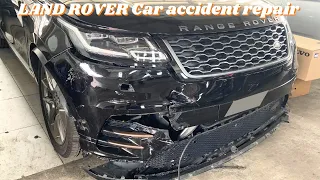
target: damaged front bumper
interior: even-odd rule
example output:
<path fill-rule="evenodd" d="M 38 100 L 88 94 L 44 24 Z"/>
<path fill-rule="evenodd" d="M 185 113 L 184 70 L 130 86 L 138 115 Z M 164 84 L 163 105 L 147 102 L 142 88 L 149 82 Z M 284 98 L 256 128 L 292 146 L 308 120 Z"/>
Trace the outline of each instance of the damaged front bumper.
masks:
<path fill-rule="evenodd" d="M 281 99 L 270 103 L 265 106 L 258 109 L 237 119 L 218 125 L 207 131 L 196 135 L 192 138 L 177 142 L 164 148 L 149 159 L 144 162 L 112 161 L 92 169 L 86 170 L 89 174 L 98 179 L 171 179 L 178 177 L 178 168 L 180 172 L 179 178 L 185 178 L 190 177 L 219 166 L 220 165 L 243 153 L 256 145 L 270 135 L 276 129 L 277 125 L 283 121 L 287 121 L 288 118 L 286 110 L 283 106 L 285 99 Z"/>
<path fill-rule="evenodd" d="M 139 69 L 89 62 L 75 56 L 73 52 L 67 50 L 57 56 L 46 65 L 62 88 L 72 115 L 75 117 L 77 129 L 80 136 L 81 149 L 88 154 L 94 154 L 110 160 L 107 164 L 88 170 L 90 174 L 97 178 L 114 179 L 126 178 L 131 179 L 165 179 L 177 177 L 177 168 L 180 167 L 181 175 L 186 174 L 213 166 L 222 162 L 249 147 L 260 138 L 272 131 L 285 115 L 285 104 L 295 78 L 295 71 L 291 60 L 275 66 L 248 73 L 237 74 L 216 78 L 206 78 L 199 80 L 184 80 L 177 77 L 165 66 L 152 69 Z"/>

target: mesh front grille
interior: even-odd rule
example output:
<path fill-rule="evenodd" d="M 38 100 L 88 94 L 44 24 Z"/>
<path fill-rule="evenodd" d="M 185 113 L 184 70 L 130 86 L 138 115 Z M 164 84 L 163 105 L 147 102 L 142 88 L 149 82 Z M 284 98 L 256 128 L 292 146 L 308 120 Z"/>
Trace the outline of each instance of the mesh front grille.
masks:
<path fill-rule="evenodd" d="M 177 58 L 181 63 L 183 68 L 191 75 L 197 76 L 233 73 L 258 67 L 260 67 L 269 63 L 275 63 L 288 56 L 288 49 L 286 31 L 283 24 L 278 24 L 259 28 L 223 33 L 195 35 L 186 35 L 165 37 L 165 39 L 171 47 Z"/>
<path fill-rule="evenodd" d="M 281 105 L 283 102 L 283 98 L 270 103 L 263 107 L 249 114 L 229 123 L 214 129 L 205 132 L 196 136 L 193 141 L 189 145 L 185 152 L 181 162 L 181 167 L 196 163 L 200 159 L 204 157 L 208 157 L 216 152 L 220 152 L 218 150 L 235 141 L 240 138 L 240 139 L 251 133 L 261 126 L 266 123 L 278 112 L 280 112 Z M 150 168 L 159 169 L 173 169 L 177 168 L 180 157 L 184 149 L 190 140 L 191 139 L 187 139 L 171 145 L 156 154 L 146 162 L 146 166 Z"/>

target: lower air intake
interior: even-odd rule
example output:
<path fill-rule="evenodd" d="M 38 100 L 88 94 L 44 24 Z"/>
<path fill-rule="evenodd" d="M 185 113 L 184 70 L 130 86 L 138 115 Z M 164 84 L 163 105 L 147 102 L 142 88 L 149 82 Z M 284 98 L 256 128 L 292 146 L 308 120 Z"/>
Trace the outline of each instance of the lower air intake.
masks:
<path fill-rule="evenodd" d="M 181 168 L 191 165 L 199 164 L 203 162 L 209 158 L 213 158 L 232 146 L 237 144 L 242 140 L 248 138 L 249 134 L 254 135 L 255 131 L 256 131 L 264 125 L 267 125 L 274 121 L 273 117 L 283 111 L 282 105 L 283 99 L 275 101 L 249 114 L 228 123 L 207 131 L 196 136 L 189 145 L 185 152 L 181 162 Z M 158 152 L 151 158 L 146 162 L 145 166 L 148 167 L 148 172 L 164 171 L 168 171 L 172 170 L 177 169 L 179 160 L 182 153 L 185 147 L 188 143 L 190 139 L 187 139 L 182 141 L 178 142 L 166 147 L 162 150 Z"/>

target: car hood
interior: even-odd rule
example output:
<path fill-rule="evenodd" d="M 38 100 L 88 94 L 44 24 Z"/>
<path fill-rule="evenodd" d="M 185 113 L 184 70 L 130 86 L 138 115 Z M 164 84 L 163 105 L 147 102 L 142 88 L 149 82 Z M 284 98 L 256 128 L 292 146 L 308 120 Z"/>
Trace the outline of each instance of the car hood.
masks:
<path fill-rule="evenodd" d="M 148 33 L 152 34 L 163 33 L 167 34 L 188 33 L 194 33 L 215 32 L 233 30 L 257 27 L 265 26 L 271 24 L 276 23 L 278 19 L 274 19 L 273 17 L 262 19 L 255 15 L 243 16 L 169 16 L 164 13 L 159 16 L 136 16 L 132 14 L 128 16 L 105 16 L 103 15 L 99 16 L 94 13 L 90 16 L 72 16 L 72 18 L 77 20 L 81 24 L 86 24 L 95 27 L 97 26 L 112 29 L 116 29 L 128 31 Z M 67 5 L 71 3 L 127 3 L 131 4 L 138 3 L 142 3 L 154 6 L 157 5 L 162 5 L 166 9 L 167 6 L 192 5 L 198 5 L 199 1 L 203 3 L 203 5 L 211 1 L 191 0 L 185 1 L 181 0 L 177 1 L 155 0 L 151 2 L 146 1 L 128 0 L 124 1 L 106 0 L 60 0 L 58 1 L 64 3 Z M 232 6 L 239 3 L 241 6 L 248 5 L 268 5 L 267 1 L 257 0 L 218 0 L 210 2 L 216 5 L 228 5 Z"/>

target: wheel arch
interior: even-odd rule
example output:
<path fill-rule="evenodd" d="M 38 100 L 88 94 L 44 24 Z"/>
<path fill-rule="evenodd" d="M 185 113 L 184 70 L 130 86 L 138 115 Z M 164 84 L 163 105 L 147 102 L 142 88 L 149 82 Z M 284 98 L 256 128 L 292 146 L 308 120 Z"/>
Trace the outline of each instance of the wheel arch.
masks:
<path fill-rule="evenodd" d="M 49 61 L 44 54 L 36 45 L 37 44 L 32 43 L 30 46 L 30 64 L 37 80 L 38 81 L 40 67 L 42 67 L 39 65 L 45 66 Z M 52 74 L 53 77 L 58 83 L 57 83 L 60 88 L 58 89 L 60 89 L 63 100 L 63 105 L 68 111 L 73 118 L 78 119 L 79 117 L 76 108 L 73 103 L 72 99 L 67 92 L 63 87 L 63 84 L 58 82 L 58 76 L 57 78 L 56 74 Z M 52 71 L 49 70 L 50 73 L 52 73 Z"/>
<path fill-rule="evenodd" d="M 40 66 L 39 62 L 40 63 L 43 65 L 45 65 L 47 62 L 48 61 L 44 55 L 38 47 L 33 43 L 31 43 L 30 46 L 30 58 L 29 56 L 30 60 L 30 64 L 34 74 L 35 74 L 35 77 L 38 77 L 39 69 L 39 64 Z"/>

